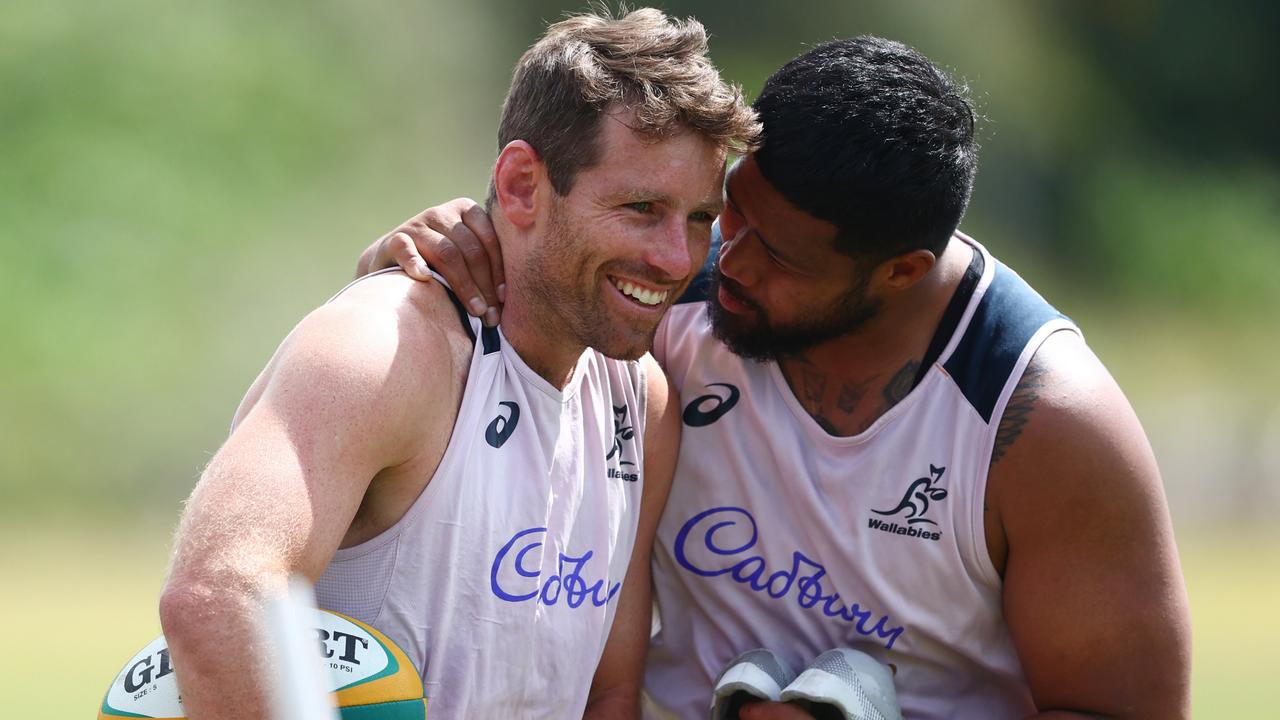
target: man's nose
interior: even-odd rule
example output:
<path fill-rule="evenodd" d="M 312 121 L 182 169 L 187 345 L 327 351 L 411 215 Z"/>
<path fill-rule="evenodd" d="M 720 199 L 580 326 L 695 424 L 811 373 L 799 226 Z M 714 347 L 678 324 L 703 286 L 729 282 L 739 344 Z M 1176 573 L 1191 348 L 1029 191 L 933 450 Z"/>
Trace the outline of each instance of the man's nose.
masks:
<path fill-rule="evenodd" d="M 652 267 L 662 272 L 671 281 L 681 281 L 688 277 L 696 266 L 690 244 L 690 230 L 686 222 L 680 220 L 664 223 L 661 228 L 661 237 L 649 246 L 646 253 L 645 262 Z"/>
<path fill-rule="evenodd" d="M 758 249 L 750 236 L 750 229 L 744 224 L 737 227 L 733 237 L 723 236 L 717 261 L 721 273 L 744 287 L 754 285 L 758 279 Z"/>

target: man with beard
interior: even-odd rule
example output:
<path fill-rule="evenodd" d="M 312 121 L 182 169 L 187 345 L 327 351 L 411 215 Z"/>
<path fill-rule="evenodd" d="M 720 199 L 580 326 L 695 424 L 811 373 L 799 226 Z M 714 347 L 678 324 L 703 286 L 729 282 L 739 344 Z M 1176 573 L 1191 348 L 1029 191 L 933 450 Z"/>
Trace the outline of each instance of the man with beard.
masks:
<path fill-rule="evenodd" d="M 901 43 L 863 36 L 821 45 L 787 64 L 769 79 L 754 106 L 764 127 L 761 145 L 729 171 L 717 258 L 688 301 L 674 307 L 657 333 L 654 351 L 680 392 L 684 433 L 673 489 L 655 541 L 653 577 L 662 628 L 652 637 L 646 677 L 647 711 L 654 717 L 694 718 L 705 713 L 717 675 L 737 654 L 763 646 L 793 667 L 803 667 L 826 648 L 856 647 L 891 667 L 905 718 L 1181 718 L 1189 714 L 1190 622 L 1167 507 L 1154 457 L 1130 405 L 1074 326 L 982 246 L 956 229 L 969 200 L 977 162 L 973 110 L 956 85 L 926 59 Z M 359 270 L 395 261 L 412 268 L 419 252 L 483 296 L 505 280 L 483 266 L 491 233 L 472 203 L 455 202 L 420 215 L 366 250 Z M 742 719 L 808 717 L 799 706 L 764 701 L 741 709 Z"/>
<path fill-rule="evenodd" d="M 668 401 L 669 383 L 647 352 L 659 320 L 705 259 L 713 221 L 720 210 L 726 148 L 750 142 L 759 128 L 752 114 L 706 58 L 706 33 L 695 21 L 676 22 L 651 9 L 616 19 L 583 14 L 556 24 L 520 60 L 504 108 L 492 185 L 492 218 L 518 280 L 511 282 L 502 330 L 480 327 L 446 288 L 387 272 L 358 281 L 299 323 L 253 385 L 237 413 L 232 434 L 205 471 L 186 508 L 159 610 L 189 718 L 261 718 L 265 713 L 255 617 L 263 596 L 281 590 L 292 572 L 316 579 L 319 604 L 376 626 L 404 649 L 423 675 L 432 718 L 636 717 L 650 620 L 649 552 L 676 458 L 679 405 Z"/>

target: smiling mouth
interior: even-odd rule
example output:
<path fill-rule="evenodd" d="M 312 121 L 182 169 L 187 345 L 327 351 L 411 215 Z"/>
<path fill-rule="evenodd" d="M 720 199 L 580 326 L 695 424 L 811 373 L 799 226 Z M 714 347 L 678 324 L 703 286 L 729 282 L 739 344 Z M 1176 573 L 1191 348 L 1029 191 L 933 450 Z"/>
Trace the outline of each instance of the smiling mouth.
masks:
<path fill-rule="evenodd" d="M 609 281 L 624 295 L 644 306 L 651 307 L 657 306 L 664 302 L 670 294 L 670 290 L 652 290 L 628 281 L 610 276 Z"/>

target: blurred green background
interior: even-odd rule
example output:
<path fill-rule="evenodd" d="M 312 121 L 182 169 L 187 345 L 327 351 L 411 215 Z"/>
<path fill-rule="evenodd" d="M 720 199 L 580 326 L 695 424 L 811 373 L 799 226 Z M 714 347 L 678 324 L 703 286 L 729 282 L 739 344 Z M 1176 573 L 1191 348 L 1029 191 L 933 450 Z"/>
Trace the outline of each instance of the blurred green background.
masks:
<path fill-rule="evenodd" d="M 426 205 L 461 194 L 482 195 L 494 151 L 497 114 L 513 62 L 548 21 L 580 5 L 546 2 L 213 2 L 9 0 L 0 16 L 0 318 L 0 613 L 15 630 L 20 651 L 0 653 L 6 717 L 87 718 L 122 662 L 158 632 L 155 601 L 179 504 L 222 439 L 240 396 L 294 322 L 350 279 L 365 244 Z M 1273 2 L 936 0 L 783 3 L 738 1 L 662 3 L 671 14 L 697 16 L 711 29 L 713 59 L 753 97 L 770 71 L 815 42 L 867 32 L 903 40 L 968 82 L 982 115 L 983 160 L 965 229 L 1004 258 L 1082 326 L 1139 411 L 1161 461 L 1190 591 L 1195 625 L 1194 705 L 1201 718 L 1272 718 L 1280 702 L 1274 671 L 1280 666 L 1280 535 L 1273 526 L 1280 499 L 1280 280 L 1280 180 L 1279 7 Z"/>

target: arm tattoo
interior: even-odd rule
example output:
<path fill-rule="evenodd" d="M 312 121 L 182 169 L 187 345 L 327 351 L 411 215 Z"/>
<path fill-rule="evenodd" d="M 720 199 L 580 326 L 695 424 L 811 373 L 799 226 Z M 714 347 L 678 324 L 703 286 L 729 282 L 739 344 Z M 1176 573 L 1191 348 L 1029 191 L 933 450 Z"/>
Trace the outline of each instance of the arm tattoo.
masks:
<path fill-rule="evenodd" d="M 1047 370 L 1033 359 L 1024 371 L 1013 392 L 1000 419 L 996 434 L 991 461 L 992 466 L 1003 457 L 1007 450 L 1021 434 L 1039 397 Z"/>

